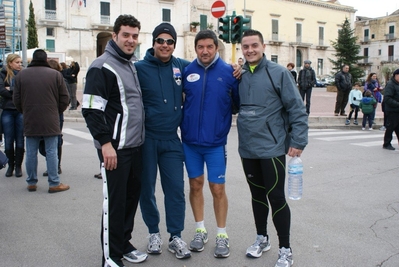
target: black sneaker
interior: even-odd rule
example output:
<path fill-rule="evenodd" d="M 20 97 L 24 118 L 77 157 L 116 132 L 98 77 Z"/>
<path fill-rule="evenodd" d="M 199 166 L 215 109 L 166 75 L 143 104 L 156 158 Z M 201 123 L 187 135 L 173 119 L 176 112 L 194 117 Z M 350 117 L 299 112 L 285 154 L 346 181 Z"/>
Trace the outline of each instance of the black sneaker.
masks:
<path fill-rule="evenodd" d="M 395 148 L 390 144 L 386 146 L 383 146 L 383 149 L 391 150 L 395 150 Z"/>

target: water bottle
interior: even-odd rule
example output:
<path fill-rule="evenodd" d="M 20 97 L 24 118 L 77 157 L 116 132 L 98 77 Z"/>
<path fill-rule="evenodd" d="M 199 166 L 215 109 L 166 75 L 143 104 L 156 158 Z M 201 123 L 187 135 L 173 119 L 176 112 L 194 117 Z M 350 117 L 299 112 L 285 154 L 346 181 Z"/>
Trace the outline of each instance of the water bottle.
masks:
<path fill-rule="evenodd" d="M 289 199 L 296 200 L 297 200 L 301 199 L 302 195 L 302 188 L 303 182 L 302 178 L 303 170 L 303 165 L 301 159 L 298 157 L 294 157 L 289 160 L 288 165 L 288 195 Z"/>

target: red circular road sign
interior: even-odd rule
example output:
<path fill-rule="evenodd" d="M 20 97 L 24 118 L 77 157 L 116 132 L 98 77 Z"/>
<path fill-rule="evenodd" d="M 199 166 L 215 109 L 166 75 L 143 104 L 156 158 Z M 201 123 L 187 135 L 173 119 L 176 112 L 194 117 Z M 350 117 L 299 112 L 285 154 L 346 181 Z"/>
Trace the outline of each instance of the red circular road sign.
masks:
<path fill-rule="evenodd" d="M 212 15 L 216 18 L 220 18 L 221 17 L 225 14 L 226 8 L 226 6 L 224 2 L 220 1 L 216 1 L 212 4 L 211 11 Z"/>

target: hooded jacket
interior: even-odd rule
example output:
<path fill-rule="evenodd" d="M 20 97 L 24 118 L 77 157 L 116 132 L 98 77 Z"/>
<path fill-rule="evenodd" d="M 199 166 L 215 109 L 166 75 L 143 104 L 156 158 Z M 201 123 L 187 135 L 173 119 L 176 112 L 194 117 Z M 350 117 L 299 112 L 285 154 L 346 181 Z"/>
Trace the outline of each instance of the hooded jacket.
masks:
<path fill-rule="evenodd" d="M 365 96 L 367 97 L 363 97 L 361 101 L 359 106 L 363 113 L 364 114 L 370 114 L 374 112 L 374 104 L 378 103 L 377 102 L 374 97 L 369 97 Z"/>
<path fill-rule="evenodd" d="M 307 144 L 308 140 L 308 118 L 305 107 L 290 72 L 285 68 L 269 60 L 264 55 L 258 66 L 255 67 L 253 73 L 249 72 L 249 64 L 245 62 L 244 69 L 239 87 L 240 107 L 237 123 L 239 138 L 239 153 L 242 158 L 255 159 L 267 159 L 284 155 L 288 152 L 288 148 L 292 147 L 303 150 Z M 267 73 L 266 68 L 269 72 L 270 76 L 273 80 L 272 82 Z"/>
<path fill-rule="evenodd" d="M 168 62 L 163 62 L 154 56 L 154 48 L 147 49 L 144 59 L 135 63 L 140 84 L 143 95 L 143 100 L 145 112 L 145 120 L 146 136 L 152 138 L 160 140 L 170 140 L 177 137 L 177 129 L 181 122 L 182 118 L 182 73 L 184 69 L 190 62 L 172 56 Z"/>
<path fill-rule="evenodd" d="M 20 71 L 15 77 L 15 84 L 13 96 L 14 103 L 17 110 L 23 114 L 24 128 L 24 135 L 29 137 L 38 136 L 55 136 L 61 134 L 59 116 L 67 107 L 69 103 L 69 96 L 62 74 L 58 71 L 51 68 L 46 61 L 40 61 L 32 60 L 31 64 L 25 69 Z"/>
<path fill-rule="evenodd" d="M 182 141 L 187 144 L 206 146 L 221 146 L 227 144 L 227 136 L 231 128 L 232 114 L 232 99 L 236 100 L 236 106 L 238 106 L 238 80 L 232 76 L 233 68 L 222 60 L 217 53 L 213 62 L 209 65 L 205 67 L 197 58 L 185 69 L 183 77 L 185 99 L 183 107 L 183 119 L 181 129 Z"/>
<path fill-rule="evenodd" d="M 82 105 L 82 114 L 93 137 L 101 146 L 110 141 L 115 149 L 134 148 L 142 145 L 144 141 L 144 110 L 142 102 L 142 95 L 134 64 L 133 65 L 134 55 L 125 55 L 111 39 L 107 45 L 103 54 L 92 63 L 87 72 Z"/>
<path fill-rule="evenodd" d="M 13 102 L 13 91 L 14 85 L 12 81 L 10 86 L 10 82 L 5 80 L 7 73 L 5 67 L 3 67 L 0 72 L 0 95 L 2 98 L 2 105 L 0 108 L 8 110 L 16 110 L 16 108 Z M 8 90 L 4 87 L 10 87 L 10 90 Z"/>

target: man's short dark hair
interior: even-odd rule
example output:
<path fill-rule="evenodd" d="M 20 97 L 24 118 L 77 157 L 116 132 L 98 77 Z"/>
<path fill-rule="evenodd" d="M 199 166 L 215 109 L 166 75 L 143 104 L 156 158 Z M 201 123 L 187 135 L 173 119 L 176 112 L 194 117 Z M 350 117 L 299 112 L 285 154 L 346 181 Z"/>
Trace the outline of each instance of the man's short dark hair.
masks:
<path fill-rule="evenodd" d="M 249 29 L 245 31 L 244 32 L 242 36 L 242 38 L 249 36 L 258 36 L 262 44 L 264 43 L 263 35 L 259 31 L 251 29 Z"/>
<path fill-rule="evenodd" d="M 114 34 L 118 34 L 121 28 L 121 26 L 129 26 L 135 28 L 141 29 L 141 25 L 140 23 L 134 16 L 130 15 L 120 15 L 115 21 L 113 29 Z"/>
<path fill-rule="evenodd" d="M 212 39 L 216 47 L 218 47 L 218 39 L 216 35 L 213 31 L 209 30 L 200 30 L 202 31 L 198 32 L 195 38 L 195 46 L 196 46 L 199 40 L 206 39 Z"/>

